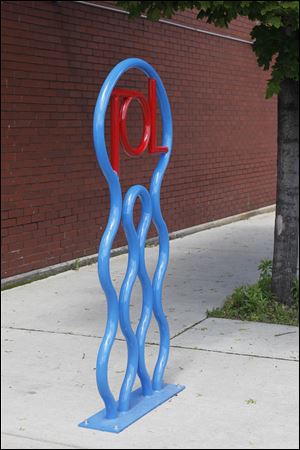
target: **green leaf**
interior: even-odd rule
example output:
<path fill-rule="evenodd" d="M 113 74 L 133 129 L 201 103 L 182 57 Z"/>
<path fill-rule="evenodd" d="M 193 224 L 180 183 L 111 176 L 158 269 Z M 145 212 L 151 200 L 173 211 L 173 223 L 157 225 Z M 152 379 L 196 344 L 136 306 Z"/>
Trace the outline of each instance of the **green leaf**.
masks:
<path fill-rule="evenodd" d="M 281 83 L 285 78 L 299 80 L 299 2 L 295 1 L 168 1 L 118 1 L 117 4 L 128 11 L 131 17 L 137 17 L 144 13 L 151 20 L 158 20 L 162 17 L 172 17 L 176 12 L 188 10 L 197 11 L 197 18 L 220 27 L 228 27 L 231 21 L 240 16 L 247 18 L 254 23 L 251 35 L 254 41 L 252 48 L 256 55 L 258 64 L 265 70 L 272 70 L 266 93 L 268 99 L 279 92 Z"/>
<path fill-rule="evenodd" d="M 274 17 L 272 17 L 267 20 L 267 24 L 271 26 L 275 26 L 273 27 L 278 28 L 282 26 L 282 22 L 280 17 L 272 16 Z"/>
<path fill-rule="evenodd" d="M 279 94 L 280 90 L 280 84 L 278 81 L 271 79 L 268 82 L 267 86 L 266 95 L 266 99 L 268 99 L 275 95 Z"/>

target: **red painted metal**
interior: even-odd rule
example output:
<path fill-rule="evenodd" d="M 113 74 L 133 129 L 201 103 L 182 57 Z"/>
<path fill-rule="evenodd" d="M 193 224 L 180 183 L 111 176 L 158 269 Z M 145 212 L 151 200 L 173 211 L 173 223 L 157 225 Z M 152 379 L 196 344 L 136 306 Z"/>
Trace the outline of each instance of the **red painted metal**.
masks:
<path fill-rule="evenodd" d="M 149 143 L 151 132 L 151 119 L 149 106 L 147 101 L 145 97 L 140 93 L 139 96 L 133 96 L 126 98 L 121 107 L 120 121 L 120 125 L 121 137 L 124 149 L 129 156 L 137 156 L 145 151 Z M 136 99 L 139 103 L 141 107 L 143 115 L 143 132 L 141 140 L 139 144 L 136 148 L 132 147 L 128 140 L 127 136 L 126 125 L 126 118 L 128 109 L 130 104 L 133 99 Z"/>
<path fill-rule="evenodd" d="M 111 109 L 110 113 L 111 133 L 111 147 L 110 158 L 112 167 L 115 172 L 120 173 L 120 154 L 119 150 L 120 134 L 120 125 L 119 127 L 120 119 L 120 96 L 112 94 L 111 99 Z"/>
<path fill-rule="evenodd" d="M 165 153 L 169 150 L 168 149 L 167 147 L 159 146 L 156 145 L 156 135 L 157 131 L 156 126 L 156 103 L 157 105 L 156 98 L 157 100 L 156 93 L 156 80 L 154 79 L 149 78 L 148 81 L 148 95 L 151 117 L 151 133 L 149 145 L 149 153 Z"/>
<path fill-rule="evenodd" d="M 113 170 L 119 174 L 120 170 L 120 139 L 126 153 L 131 156 L 137 156 L 144 152 L 148 146 L 149 153 L 166 153 L 169 148 L 156 145 L 156 135 L 157 131 L 156 124 L 156 108 L 157 104 L 156 97 L 156 80 L 148 78 L 148 101 L 142 93 L 136 90 L 125 89 L 121 88 L 114 89 L 111 96 L 111 114 L 110 118 L 111 124 L 111 148 L 110 159 Z M 138 147 L 132 147 L 127 136 L 126 121 L 128 109 L 133 99 L 137 100 L 141 108 L 143 116 L 143 133 Z"/>

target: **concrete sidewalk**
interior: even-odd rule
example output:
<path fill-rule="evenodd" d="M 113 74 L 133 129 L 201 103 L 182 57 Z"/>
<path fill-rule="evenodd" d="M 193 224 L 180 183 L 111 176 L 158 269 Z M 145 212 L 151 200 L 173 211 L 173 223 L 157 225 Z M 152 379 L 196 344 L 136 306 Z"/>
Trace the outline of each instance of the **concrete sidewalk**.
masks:
<path fill-rule="evenodd" d="M 98 282 L 95 265 L 68 272 L 2 292 L 2 399 L 2 448 L 168 448 L 298 448 L 298 328 L 215 319 L 206 319 L 206 310 L 222 304 L 226 296 L 239 284 L 256 281 L 259 260 L 271 257 L 272 249 L 274 214 L 264 214 L 252 218 L 171 241 L 171 258 L 164 291 L 164 303 L 171 330 L 171 345 L 170 358 L 165 377 L 165 381 L 186 385 L 186 390 L 152 412 L 118 435 L 82 429 L 76 424 L 104 407 L 96 389 L 94 370 L 96 355 L 106 320 L 106 302 Z M 126 345 L 120 333 L 114 346 L 110 362 L 110 381 L 114 394 L 118 393 L 126 365 Z M 154 320 L 148 334 L 147 352 L 150 371 L 157 357 L 159 334 Z M 118 290 L 126 268 L 127 254 L 112 258 L 113 279 Z M 136 325 L 140 312 L 140 291 L 137 285 L 133 295 L 131 313 L 132 323 Z M 148 268 L 151 273 L 156 264 L 157 247 L 146 248 Z"/>

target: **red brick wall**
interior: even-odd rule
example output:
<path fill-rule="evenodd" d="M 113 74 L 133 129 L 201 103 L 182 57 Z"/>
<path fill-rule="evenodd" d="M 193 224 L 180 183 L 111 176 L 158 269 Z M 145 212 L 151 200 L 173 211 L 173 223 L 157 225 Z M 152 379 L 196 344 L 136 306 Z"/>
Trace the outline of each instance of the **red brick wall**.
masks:
<path fill-rule="evenodd" d="M 174 124 L 174 140 L 173 155 L 162 187 L 162 210 L 170 231 L 180 229 L 274 203 L 275 194 L 276 138 L 276 100 L 264 100 L 266 75 L 258 66 L 250 45 L 142 19 L 130 22 L 125 15 L 72 2 L 2 1 L 2 278 L 97 252 L 98 242 L 106 223 L 109 206 L 107 185 L 97 165 L 92 142 L 92 115 L 98 92 L 107 73 L 118 61 L 131 56 L 142 57 L 156 68 L 164 82 L 171 102 Z M 141 183 L 147 186 L 157 157 L 145 155 L 131 159 L 122 152 L 121 179 L 124 191 L 132 184 Z M 188 13 L 173 19 L 179 22 L 246 39 L 251 25 L 245 20 L 237 20 L 229 30 L 220 30 L 197 21 Z M 120 85 L 146 90 L 145 76 L 134 71 L 124 76 Z M 133 142 L 139 138 L 140 117 L 133 106 L 130 112 Z M 116 247 L 124 242 L 121 233 L 115 241 Z"/>

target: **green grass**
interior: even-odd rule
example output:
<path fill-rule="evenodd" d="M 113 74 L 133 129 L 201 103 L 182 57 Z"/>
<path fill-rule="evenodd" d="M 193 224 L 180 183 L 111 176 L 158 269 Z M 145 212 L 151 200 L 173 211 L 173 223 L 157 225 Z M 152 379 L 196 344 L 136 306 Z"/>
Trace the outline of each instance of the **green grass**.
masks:
<path fill-rule="evenodd" d="M 299 325 L 299 279 L 295 280 L 292 292 L 293 301 L 291 306 L 287 306 L 277 301 L 271 291 L 272 261 L 266 260 L 259 265 L 260 274 L 258 282 L 252 285 L 237 287 L 231 296 L 227 298 L 223 307 L 214 309 L 207 312 L 208 317 L 212 317 L 251 321 L 291 325 Z"/>

